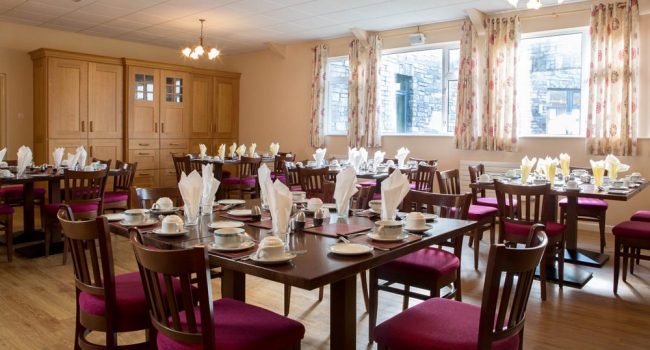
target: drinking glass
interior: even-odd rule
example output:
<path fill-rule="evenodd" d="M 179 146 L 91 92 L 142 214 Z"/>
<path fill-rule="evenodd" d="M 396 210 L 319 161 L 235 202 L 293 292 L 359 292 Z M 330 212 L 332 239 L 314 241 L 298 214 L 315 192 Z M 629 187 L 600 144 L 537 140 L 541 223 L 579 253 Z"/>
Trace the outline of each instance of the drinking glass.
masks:
<path fill-rule="evenodd" d="M 188 205 L 184 205 L 185 226 L 194 226 L 198 225 L 199 215 L 198 211 L 194 213 Z"/>

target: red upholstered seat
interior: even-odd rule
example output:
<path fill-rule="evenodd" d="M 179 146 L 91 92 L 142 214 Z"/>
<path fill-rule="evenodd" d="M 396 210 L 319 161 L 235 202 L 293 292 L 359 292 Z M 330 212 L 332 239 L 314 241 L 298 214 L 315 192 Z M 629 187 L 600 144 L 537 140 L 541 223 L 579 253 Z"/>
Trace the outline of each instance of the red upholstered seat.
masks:
<path fill-rule="evenodd" d="M 650 211 L 646 210 L 640 210 L 642 211 L 637 211 L 631 218 L 632 221 L 639 221 L 650 222 Z"/>
<path fill-rule="evenodd" d="M 261 308 L 230 299 L 220 299 L 213 302 L 214 311 L 215 345 L 216 349 L 225 350 L 244 350 L 248 349 L 255 350 L 259 349 L 272 350 L 287 349 L 304 337 L 305 330 L 302 324 Z M 169 338 L 162 333 L 158 333 L 157 343 L 159 350 L 186 350 L 202 349 L 202 344 L 186 344 L 178 342 Z M 200 313 L 198 307 L 195 310 L 198 330 L 201 329 Z M 180 315 L 182 327 L 187 327 L 187 322 L 182 311 Z"/>
<path fill-rule="evenodd" d="M 460 261 L 454 254 L 438 248 L 425 248 L 406 255 L 380 266 L 378 273 L 381 278 L 386 278 L 393 281 L 400 281 L 404 278 L 411 280 L 419 278 L 423 279 L 436 278 L 448 274 L 457 269 L 460 265 Z"/>
<path fill-rule="evenodd" d="M 14 210 L 11 206 L 3 204 L 0 204 L 0 215 L 10 215 L 14 213 Z"/>
<path fill-rule="evenodd" d="M 240 182 L 245 186 L 251 187 L 255 185 L 256 181 L 256 178 L 252 177 L 248 177 L 242 179 L 238 177 L 231 177 L 223 179 L 223 183 L 225 184 L 232 185 L 236 185 L 240 184 Z"/>
<path fill-rule="evenodd" d="M 97 212 L 98 208 L 98 204 L 94 203 L 87 203 L 83 204 L 70 204 L 71 210 L 72 208 L 73 213 L 84 213 Z M 45 205 L 45 213 L 49 215 L 56 216 L 61 204 L 62 203 L 53 203 Z"/>
<path fill-rule="evenodd" d="M 374 186 L 376 185 L 376 181 L 372 180 L 373 181 L 366 181 L 358 182 L 357 185 L 364 186 Z"/>
<path fill-rule="evenodd" d="M 477 221 L 489 216 L 494 216 L 498 215 L 498 209 L 493 207 L 476 205 L 470 205 L 468 213 L 468 219 Z"/>
<path fill-rule="evenodd" d="M 0 200 L 7 201 L 12 201 L 21 200 L 23 197 L 23 185 L 10 185 L 12 186 L 0 187 Z M 46 192 L 47 191 L 43 188 L 34 187 L 34 197 L 38 199 L 43 199 Z"/>
<path fill-rule="evenodd" d="M 286 176 L 284 175 L 278 175 L 274 173 L 271 174 L 271 178 L 274 182 L 276 179 L 278 180 L 282 182 L 282 183 L 286 183 Z"/>
<path fill-rule="evenodd" d="M 491 207 L 498 208 L 497 198 L 495 197 L 478 197 L 477 200 L 478 205 L 487 206 Z M 510 199 L 506 198 L 506 205 L 509 206 L 509 200 Z M 514 200 L 513 201 L 514 205 L 516 205 L 518 201 Z"/>
<path fill-rule="evenodd" d="M 108 204 L 111 203 L 115 203 L 124 202 L 128 201 L 129 194 L 125 192 L 105 192 L 104 197 L 104 203 Z"/>
<path fill-rule="evenodd" d="M 517 235 L 526 236 L 529 234 L 531 226 L 524 224 L 518 224 L 510 222 L 504 222 L 504 229 L 507 233 Z M 553 222 L 546 222 L 546 231 L 547 236 L 551 237 L 562 234 L 566 229 L 565 225 Z"/>
<path fill-rule="evenodd" d="M 381 200 L 382 198 L 382 197 L 381 193 L 373 193 L 372 198 L 372 200 Z"/>
<path fill-rule="evenodd" d="M 435 298 L 423 302 L 416 306 L 410 308 L 379 325 L 375 330 L 375 337 L 377 342 L 391 349 L 428 350 L 474 350 L 478 348 L 479 331 L 480 307 L 447 299 Z M 516 335 L 493 343 L 492 350 L 503 350 L 518 349 L 520 336 Z"/>
<path fill-rule="evenodd" d="M 650 239 L 650 223 L 641 221 L 627 221 L 618 224 L 612 228 L 612 233 L 616 236 L 628 238 L 643 238 Z"/>
<path fill-rule="evenodd" d="M 593 198 L 588 198 L 578 197 L 578 208 L 606 210 L 608 207 L 608 203 L 604 200 Z M 565 198 L 559 201 L 559 207 L 566 207 L 568 203 L 567 199 Z"/>

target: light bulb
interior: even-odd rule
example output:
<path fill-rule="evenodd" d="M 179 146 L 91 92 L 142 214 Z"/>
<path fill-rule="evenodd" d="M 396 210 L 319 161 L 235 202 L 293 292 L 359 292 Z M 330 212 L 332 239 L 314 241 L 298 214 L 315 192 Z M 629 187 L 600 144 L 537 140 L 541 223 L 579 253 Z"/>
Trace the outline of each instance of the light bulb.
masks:
<path fill-rule="evenodd" d="M 513 7 L 517 7 L 517 5 L 519 0 L 507 0 Z"/>
<path fill-rule="evenodd" d="M 564 1 L 565 0 L 558 0 L 558 4 L 562 4 Z"/>
<path fill-rule="evenodd" d="M 542 4 L 541 4 L 540 0 L 529 0 L 527 4 L 527 8 L 529 9 L 533 9 L 537 10 L 537 9 L 541 8 Z"/>
<path fill-rule="evenodd" d="M 195 51 L 193 51 L 190 55 L 191 58 L 196 60 L 197 58 L 198 60 L 199 56 L 197 52 Z"/>
<path fill-rule="evenodd" d="M 219 56 L 220 52 L 218 49 L 214 48 L 212 48 L 208 53 L 208 58 L 211 60 Z"/>
<path fill-rule="evenodd" d="M 194 48 L 194 52 L 200 56 L 204 54 L 204 48 L 200 45 L 199 45 Z"/>
<path fill-rule="evenodd" d="M 189 57 L 192 52 L 192 50 L 188 47 L 186 47 L 186 48 L 182 50 L 182 54 L 186 57 Z"/>

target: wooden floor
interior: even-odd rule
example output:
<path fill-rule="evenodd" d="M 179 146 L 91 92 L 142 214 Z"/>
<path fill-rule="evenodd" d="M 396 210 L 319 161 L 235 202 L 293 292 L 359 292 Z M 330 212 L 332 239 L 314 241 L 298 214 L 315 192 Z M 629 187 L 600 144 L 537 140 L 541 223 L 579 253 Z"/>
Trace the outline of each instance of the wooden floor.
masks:
<path fill-rule="evenodd" d="M 613 261 L 609 261 L 605 267 L 600 269 L 593 268 L 594 278 L 581 290 L 565 287 L 561 292 L 555 284 L 548 285 L 548 301 L 541 302 L 539 283 L 534 283 L 529 303 L 525 334 L 525 349 L 650 349 L 648 338 L 650 327 L 650 263 L 642 262 L 635 275 L 619 286 L 619 298 L 612 294 L 612 271 Z M 61 266 L 61 255 L 29 260 L 18 257 L 11 263 L 7 263 L 2 246 L 0 257 L 0 349 L 24 350 L 43 349 L 72 349 L 75 305 L 72 266 Z M 329 297 L 327 288 L 323 302 L 317 302 L 317 291 L 293 290 L 290 317 L 304 323 L 306 334 L 302 344 L 303 349 L 329 349 Z M 485 240 L 481 245 L 481 261 L 480 272 L 473 269 L 472 251 L 465 246 L 463 257 L 463 298 L 465 302 L 476 304 L 480 302 L 488 244 Z M 282 285 L 252 277 L 247 278 L 247 302 L 278 312 L 282 312 Z M 114 237 L 116 273 L 137 270 L 132 250 L 125 238 Z M 399 312 L 401 308 L 401 297 L 380 292 L 379 322 Z M 359 291 L 357 313 L 358 324 L 357 349 L 372 348 L 367 345 L 367 317 Z M 579 238 L 582 247 L 597 249 L 597 234 L 584 231 Z M 119 338 L 128 342 L 140 339 L 141 333 Z M 219 298 L 219 279 L 213 282 L 214 297 Z M 610 254 L 613 241 L 610 235 L 607 249 Z"/>

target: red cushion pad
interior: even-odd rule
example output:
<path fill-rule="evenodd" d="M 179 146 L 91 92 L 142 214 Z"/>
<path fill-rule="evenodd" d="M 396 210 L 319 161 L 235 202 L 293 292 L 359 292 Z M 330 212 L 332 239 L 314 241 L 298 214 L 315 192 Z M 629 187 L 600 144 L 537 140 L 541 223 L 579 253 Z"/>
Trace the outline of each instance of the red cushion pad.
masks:
<path fill-rule="evenodd" d="M 504 222 L 504 229 L 506 233 L 515 235 L 524 236 L 528 236 L 531 226 L 526 224 L 519 224 L 508 222 Z M 546 222 L 546 233 L 548 237 L 559 235 L 563 233 L 566 229 L 566 226 L 558 223 L 552 222 Z"/>
<path fill-rule="evenodd" d="M 214 313 L 215 341 L 216 349 L 225 350 L 266 349 L 264 350 L 288 349 L 303 338 L 305 330 L 302 324 L 264 309 L 231 299 L 221 299 L 213 301 Z M 187 344 L 178 342 L 169 338 L 162 333 L 158 333 L 157 343 L 159 350 L 203 349 L 201 344 Z M 200 313 L 197 306 L 195 313 L 199 331 L 201 328 Z M 187 322 L 183 311 L 180 315 L 182 325 L 186 330 Z"/>
<path fill-rule="evenodd" d="M 17 200 L 21 200 L 23 197 L 23 185 L 11 185 L 13 186 L 0 187 L 0 199 L 6 201 Z M 38 199 L 42 199 L 47 191 L 43 188 L 34 187 L 34 196 Z"/>
<path fill-rule="evenodd" d="M 382 198 L 382 197 L 381 193 L 373 193 L 372 198 L 372 200 L 381 200 Z"/>
<path fill-rule="evenodd" d="M 613 227 L 612 232 L 615 236 L 625 237 L 630 238 L 641 238 L 650 239 L 650 223 L 641 221 L 626 221 L 619 224 Z"/>
<path fill-rule="evenodd" d="M 392 349 L 429 350 L 474 350 L 478 348 L 478 337 L 480 313 L 480 307 L 447 299 L 435 298 L 423 302 L 397 315 L 377 326 L 375 333 L 377 343 Z M 492 350 L 518 349 L 520 336 L 516 335 L 493 343 Z"/>
<path fill-rule="evenodd" d="M 578 208 L 606 210 L 608 207 L 608 203 L 604 200 L 593 198 L 588 198 L 578 197 Z M 566 208 L 568 204 L 567 197 L 559 201 L 559 205 Z"/>
<path fill-rule="evenodd" d="M 498 204 L 497 199 L 496 197 L 479 197 L 478 199 L 477 197 L 477 202 L 479 205 L 492 207 L 497 208 L 498 208 Z M 509 206 L 509 199 L 506 198 L 506 205 Z M 514 205 L 516 205 L 518 201 L 514 200 L 513 201 Z"/>
<path fill-rule="evenodd" d="M 487 217 L 494 216 L 498 215 L 498 209 L 493 207 L 476 205 L 470 205 L 468 213 L 468 219 L 477 221 Z"/>
<path fill-rule="evenodd" d="M 444 250 L 436 248 L 425 248 L 409 254 L 408 254 L 383 265 L 378 268 L 377 271 L 379 278 L 386 279 L 394 282 L 407 281 L 426 281 L 446 275 L 458 269 L 460 265 L 459 259 L 453 254 Z"/>
<path fill-rule="evenodd" d="M 11 206 L 3 204 L 0 204 L 0 215 L 10 215 L 14 213 L 14 210 Z"/>
<path fill-rule="evenodd" d="M 637 211 L 631 218 L 632 221 L 641 221 L 650 222 L 650 211 L 644 210 L 640 210 L 642 211 Z"/>
<path fill-rule="evenodd" d="M 128 193 L 124 192 L 106 192 L 104 196 L 104 203 L 112 203 L 127 202 L 128 200 Z"/>
<path fill-rule="evenodd" d="M 73 213 L 84 213 L 97 212 L 98 208 L 98 204 L 94 203 L 87 203 L 83 204 L 70 204 L 71 210 L 72 208 Z M 53 203 L 51 204 L 45 204 L 45 210 L 46 214 L 56 215 L 60 207 L 61 203 Z"/>
<path fill-rule="evenodd" d="M 254 186 L 256 182 L 256 178 L 250 177 L 244 178 L 242 179 L 238 177 L 232 177 L 223 179 L 223 184 L 234 185 L 239 185 L 240 183 L 246 186 L 250 187 Z"/>
<path fill-rule="evenodd" d="M 271 178 L 272 180 L 276 180 L 276 179 L 282 182 L 282 183 L 286 183 L 286 176 L 284 175 L 278 175 L 274 173 L 271 174 Z"/>
<path fill-rule="evenodd" d="M 374 186 L 376 185 L 376 181 L 372 180 L 373 181 L 367 181 L 359 182 L 358 185 L 367 187 Z"/>

